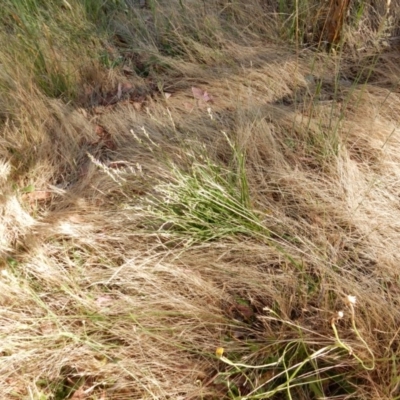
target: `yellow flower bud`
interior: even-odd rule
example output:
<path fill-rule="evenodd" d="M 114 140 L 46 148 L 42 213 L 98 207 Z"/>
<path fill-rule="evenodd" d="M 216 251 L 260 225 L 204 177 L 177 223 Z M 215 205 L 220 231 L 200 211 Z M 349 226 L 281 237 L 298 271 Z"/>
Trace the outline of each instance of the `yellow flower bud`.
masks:
<path fill-rule="evenodd" d="M 224 352 L 224 348 L 220 347 L 218 347 L 215 352 L 215 353 L 218 358 L 222 357 L 222 356 Z"/>

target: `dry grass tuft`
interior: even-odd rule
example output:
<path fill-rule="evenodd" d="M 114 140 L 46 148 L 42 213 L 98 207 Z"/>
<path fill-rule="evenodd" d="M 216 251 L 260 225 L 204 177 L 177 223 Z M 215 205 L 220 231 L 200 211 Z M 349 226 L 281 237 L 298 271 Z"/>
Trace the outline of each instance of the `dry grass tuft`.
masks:
<path fill-rule="evenodd" d="M 297 2 L 301 9 L 254 0 L 243 5 L 237 2 L 161 1 L 136 2 L 112 0 L 101 5 L 96 0 L 54 2 L 5 0 L 0 47 L 0 397 L 4 399 L 244 399 L 399 399 L 397 368 L 399 356 L 398 327 L 400 212 L 399 205 L 400 152 L 398 54 L 381 41 L 392 43 L 396 10 L 379 10 L 359 2 L 344 22 L 342 41 L 329 53 L 306 47 L 300 34 L 307 34 L 307 16 L 321 17 L 324 11 L 311 2 Z M 367 32 L 369 40 L 360 45 L 360 34 Z"/>

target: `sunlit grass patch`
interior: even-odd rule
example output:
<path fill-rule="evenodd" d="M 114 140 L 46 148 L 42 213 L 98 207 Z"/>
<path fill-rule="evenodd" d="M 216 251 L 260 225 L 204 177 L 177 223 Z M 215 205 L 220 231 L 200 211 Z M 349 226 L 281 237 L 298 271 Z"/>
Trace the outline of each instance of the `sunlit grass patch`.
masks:
<path fill-rule="evenodd" d="M 201 242 L 239 235 L 253 236 L 262 235 L 269 236 L 268 229 L 262 225 L 261 220 L 251 208 L 244 164 L 239 169 L 237 174 L 223 166 L 219 166 L 210 160 L 195 160 L 186 171 L 173 166 L 171 176 L 171 182 L 158 185 L 155 189 L 156 193 L 151 203 L 155 218 L 160 222 L 159 231 L 165 233 L 172 232 L 180 234 L 190 242 Z"/>

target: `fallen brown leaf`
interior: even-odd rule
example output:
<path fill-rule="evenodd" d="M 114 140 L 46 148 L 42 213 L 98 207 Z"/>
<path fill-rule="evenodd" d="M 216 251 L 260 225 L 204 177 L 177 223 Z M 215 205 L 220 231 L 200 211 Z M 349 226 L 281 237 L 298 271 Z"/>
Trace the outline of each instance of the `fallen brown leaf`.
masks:
<path fill-rule="evenodd" d="M 194 97 L 194 98 L 198 99 L 202 99 L 203 95 L 203 90 L 199 88 L 195 87 L 190 88 L 192 89 L 192 93 Z"/>
<path fill-rule="evenodd" d="M 201 101 L 208 102 L 213 102 L 213 98 L 208 92 L 196 87 L 192 87 L 192 93 L 194 97 L 195 98 Z"/>
<path fill-rule="evenodd" d="M 99 137 L 103 137 L 106 131 L 105 130 L 102 126 L 98 125 L 96 125 L 95 128 L 95 132 Z"/>
<path fill-rule="evenodd" d="M 211 95 L 210 96 L 206 90 L 203 95 L 203 100 L 207 102 L 211 102 L 213 101 L 213 97 Z"/>
<path fill-rule="evenodd" d="M 245 320 L 249 320 L 250 319 L 254 316 L 254 312 L 252 308 L 250 306 L 239 304 L 238 303 L 235 307 L 238 312 L 242 315 Z"/>

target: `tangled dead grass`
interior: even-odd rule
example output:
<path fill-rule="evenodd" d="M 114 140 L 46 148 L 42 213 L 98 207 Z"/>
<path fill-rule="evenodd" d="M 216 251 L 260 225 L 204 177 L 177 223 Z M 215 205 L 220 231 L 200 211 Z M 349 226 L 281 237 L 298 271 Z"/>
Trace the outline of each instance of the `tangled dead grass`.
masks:
<path fill-rule="evenodd" d="M 101 49 L 102 64 L 92 61 L 93 48 L 80 59 L 80 74 L 67 93 L 70 98 L 59 98 L 58 89 L 66 82 L 36 80 L 26 65 L 11 69 L 13 58 L 5 49 L 1 54 L 2 89 L 0 151 L 0 205 L 1 302 L 0 393 L 3 399 L 254 399 L 275 398 L 300 399 L 325 398 L 394 399 L 399 397 L 397 368 L 399 311 L 399 133 L 398 55 L 392 52 L 359 55 L 355 60 L 350 53 L 324 54 L 305 49 L 283 48 L 272 34 L 275 19 L 248 21 L 255 8 L 262 14 L 261 2 L 253 1 L 246 7 L 215 3 L 205 20 L 200 2 L 180 16 L 154 1 L 152 10 L 127 9 L 112 18 L 118 40 L 125 40 L 125 46 Z M 127 23 L 125 11 L 137 24 Z M 128 55 L 129 45 L 138 51 Z"/>

